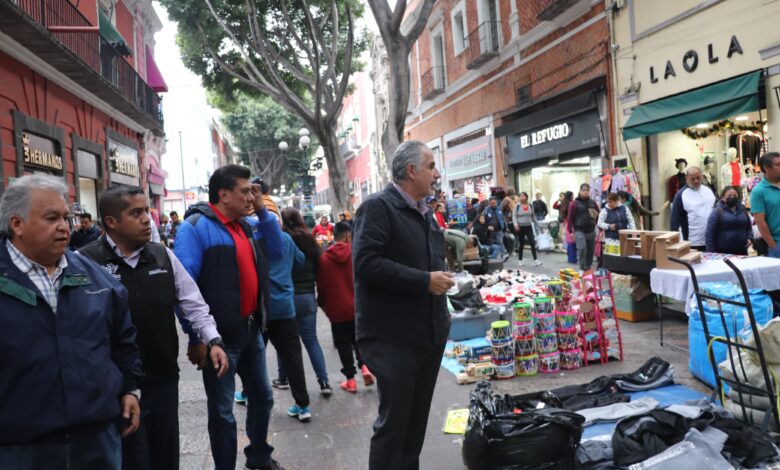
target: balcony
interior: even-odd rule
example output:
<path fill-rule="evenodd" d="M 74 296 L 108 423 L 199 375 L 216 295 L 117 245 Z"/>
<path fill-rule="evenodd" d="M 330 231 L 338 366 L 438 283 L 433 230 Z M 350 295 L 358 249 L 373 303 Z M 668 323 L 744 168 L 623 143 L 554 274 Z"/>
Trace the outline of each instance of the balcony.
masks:
<path fill-rule="evenodd" d="M 498 56 L 499 44 L 498 21 L 487 21 L 479 25 L 476 30 L 472 31 L 468 36 L 466 40 L 467 47 L 465 53 L 467 69 L 476 69 L 493 58 Z"/>
<path fill-rule="evenodd" d="M 0 0 L 0 31 L 7 34 L 57 70 L 120 112 L 159 135 L 163 134 L 163 120 L 161 99 L 123 57 L 122 53 L 100 34 L 99 27 L 91 24 L 69 0 Z"/>
<path fill-rule="evenodd" d="M 423 100 L 429 100 L 443 93 L 445 86 L 445 79 L 446 69 L 442 66 L 434 66 L 424 73 L 421 78 L 422 96 Z"/>
<path fill-rule="evenodd" d="M 550 21 L 552 20 L 577 3 L 577 0 L 541 0 L 539 7 L 540 12 L 537 16 L 537 20 L 542 21 Z"/>

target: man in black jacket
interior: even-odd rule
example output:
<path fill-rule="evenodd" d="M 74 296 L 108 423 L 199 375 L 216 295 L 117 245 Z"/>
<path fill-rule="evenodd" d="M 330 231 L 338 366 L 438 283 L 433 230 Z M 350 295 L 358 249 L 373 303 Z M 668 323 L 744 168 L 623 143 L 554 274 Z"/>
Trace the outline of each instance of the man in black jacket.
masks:
<path fill-rule="evenodd" d="M 423 444 L 429 411 L 441 359 L 450 326 L 445 294 L 454 284 L 451 274 L 444 272 L 445 245 L 443 232 L 437 228 L 433 215 L 425 203 L 425 198 L 433 193 L 436 180 L 440 177 L 432 153 L 421 141 L 409 141 L 400 145 L 394 155 L 392 169 L 394 182 L 362 203 L 357 213 L 353 241 L 357 335 L 360 351 L 369 368 L 376 375 L 380 398 L 379 415 L 374 425 L 369 462 L 369 469 L 415 469 L 419 467 L 419 455 Z"/>
<path fill-rule="evenodd" d="M 228 362 L 216 324 L 195 283 L 173 253 L 161 244 L 151 242 L 151 228 L 147 198 L 140 188 L 116 186 L 101 194 L 99 205 L 106 233 L 103 237 L 79 250 L 81 254 L 95 261 L 121 282 L 129 292 L 131 318 L 138 332 L 136 339 L 140 352 L 144 374 L 139 380 L 141 395 L 141 424 L 138 431 L 123 440 L 123 469 L 170 469 L 179 467 L 178 374 L 178 337 L 174 317 L 174 307 L 179 306 L 182 317 L 198 334 L 203 343 L 211 345 L 210 358 L 220 377 L 228 370 Z"/>
<path fill-rule="evenodd" d="M 100 235 L 100 229 L 94 225 L 91 214 L 84 212 L 79 215 L 80 227 L 72 232 L 69 247 L 72 250 L 76 250 L 98 239 Z"/>

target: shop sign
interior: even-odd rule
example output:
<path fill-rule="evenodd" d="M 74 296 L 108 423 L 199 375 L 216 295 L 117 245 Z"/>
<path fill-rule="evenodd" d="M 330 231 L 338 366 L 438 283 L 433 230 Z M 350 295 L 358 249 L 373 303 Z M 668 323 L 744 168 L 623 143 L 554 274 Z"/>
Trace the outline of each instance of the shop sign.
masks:
<path fill-rule="evenodd" d="M 140 186 L 140 169 L 138 161 L 138 152 L 134 149 L 128 146 L 110 139 L 108 140 L 109 152 L 108 150 L 109 163 L 109 168 L 112 182 L 116 182 L 129 185 Z"/>
<path fill-rule="evenodd" d="M 492 173 L 492 154 L 490 150 L 490 144 L 488 134 L 478 138 L 459 145 L 447 148 L 445 153 L 446 175 L 447 180 L 453 180 Z"/>
<path fill-rule="evenodd" d="M 55 142 L 53 140 L 26 133 L 22 133 L 22 139 L 24 164 L 27 166 L 33 166 L 53 170 L 60 172 L 63 170 L 63 163 L 61 155 L 57 155 Z"/>
<path fill-rule="evenodd" d="M 520 139 L 522 148 L 525 148 L 568 137 L 571 135 L 571 125 L 568 123 L 561 123 L 527 134 L 521 135 Z"/>
<path fill-rule="evenodd" d="M 196 199 L 196 194 L 197 193 L 188 191 L 184 193 L 185 200 L 188 201 L 195 201 Z"/>
<path fill-rule="evenodd" d="M 702 54 L 701 59 L 698 51 L 694 49 L 689 49 L 682 55 L 681 62 L 682 69 L 689 73 L 693 73 L 697 70 L 700 62 L 703 63 L 705 54 Z M 731 59 L 734 54 L 743 55 L 743 50 L 736 36 L 732 35 L 725 55 L 726 59 Z M 708 43 L 706 53 L 706 60 L 708 64 L 715 64 L 719 62 L 720 56 L 718 51 L 713 43 Z M 663 75 L 664 80 L 677 76 L 677 71 L 671 59 L 667 60 L 664 68 Z M 660 69 L 657 73 L 655 66 L 649 66 L 649 71 L 650 83 L 659 83 Z"/>

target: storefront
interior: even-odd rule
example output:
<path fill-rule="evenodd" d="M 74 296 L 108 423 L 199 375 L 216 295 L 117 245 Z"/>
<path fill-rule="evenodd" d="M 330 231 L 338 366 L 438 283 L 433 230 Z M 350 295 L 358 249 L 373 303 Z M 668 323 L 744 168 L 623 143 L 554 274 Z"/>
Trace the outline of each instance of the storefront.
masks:
<path fill-rule="evenodd" d="M 633 2 L 615 18 L 614 28 L 616 56 L 617 121 L 622 138 L 621 146 L 641 170 L 644 187 L 655 189 L 647 192 L 646 207 L 662 213 L 653 219 L 653 229 L 668 229 L 672 200 L 684 180 L 684 171 L 693 165 L 701 168 L 707 183 L 718 195 L 725 186 L 738 186 L 745 202 L 761 175 L 756 163 L 762 153 L 779 148 L 773 138 L 780 128 L 780 96 L 777 92 L 780 84 L 780 36 L 774 24 L 780 12 L 780 5 L 753 0 L 742 2 L 703 2 L 693 8 L 676 8 L 660 11 L 651 3 Z M 630 54 L 632 60 L 619 59 Z M 691 36 L 693 27 L 699 32 Z"/>
<path fill-rule="evenodd" d="M 511 178 L 517 191 L 528 193 L 530 198 L 534 198 L 537 192 L 541 192 L 544 200 L 550 203 L 557 200 L 561 192 L 569 191 L 576 192 L 580 184 L 591 181 L 599 175 L 603 166 L 605 142 L 602 131 L 603 121 L 598 106 L 605 106 L 605 95 L 603 91 L 594 89 L 558 100 L 552 99 L 541 103 L 528 112 L 515 112 L 512 116 L 521 115 L 515 119 L 509 120 L 496 129 L 496 137 L 504 137 Z"/>
<path fill-rule="evenodd" d="M 446 189 L 451 193 L 457 191 L 469 198 L 476 198 L 481 201 L 490 196 L 491 188 L 495 186 L 495 170 L 492 143 L 492 128 L 490 120 L 484 119 L 463 127 L 444 136 L 444 150 L 441 155 L 443 172 L 443 177 L 447 182 Z"/>
<path fill-rule="evenodd" d="M 43 174 L 56 176 L 63 179 L 67 183 L 65 176 L 66 168 L 65 169 L 64 146 L 65 134 L 63 129 L 18 112 L 14 110 L 13 115 L 15 146 L 16 150 L 16 177 L 28 174 Z"/>
<path fill-rule="evenodd" d="M 73 158 L 77 183 L 77 192 L 76 197 L 77 205 L 74 205 L 74 213 L 90 213 L 95 220 L 98 216 L 98 199 L 104 188 L 104 160 L 102 156 L 106 153 L 100 144 L 81 138 L 78 134 L 71 133 Z"/>
<path fill-rule="evenodd" d="M 137 187 L 141 187 L 140 166 L 138 149 L 136 144 L 131 140 L 119 134 L 108 129 L 106 131 L 107 138 L 106 142 L 107 148 L 109 172 L 109 183 L 112 187 L 116 184 Z"/>

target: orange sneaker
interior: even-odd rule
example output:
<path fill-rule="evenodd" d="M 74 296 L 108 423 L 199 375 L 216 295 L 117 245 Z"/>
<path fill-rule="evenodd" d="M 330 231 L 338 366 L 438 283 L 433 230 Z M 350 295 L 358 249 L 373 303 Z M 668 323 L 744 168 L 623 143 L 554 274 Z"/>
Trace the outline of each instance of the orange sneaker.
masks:
<path fill-rule="evenodd" d="M 355 393 L 357 392 L 357 388 L 356 383 L 354 378 L 350 378 L 340 384 L 340 387 L 344 390 L 351 393 Z"/>
<path fill-rule="evenodd" d="M 362 373 L 363 377 L 363 381 L 365 386 L 370 386 L 374 384 L 375 382 L 375 377 L 373 376 L 365 364 L 361 368 Z"/>

